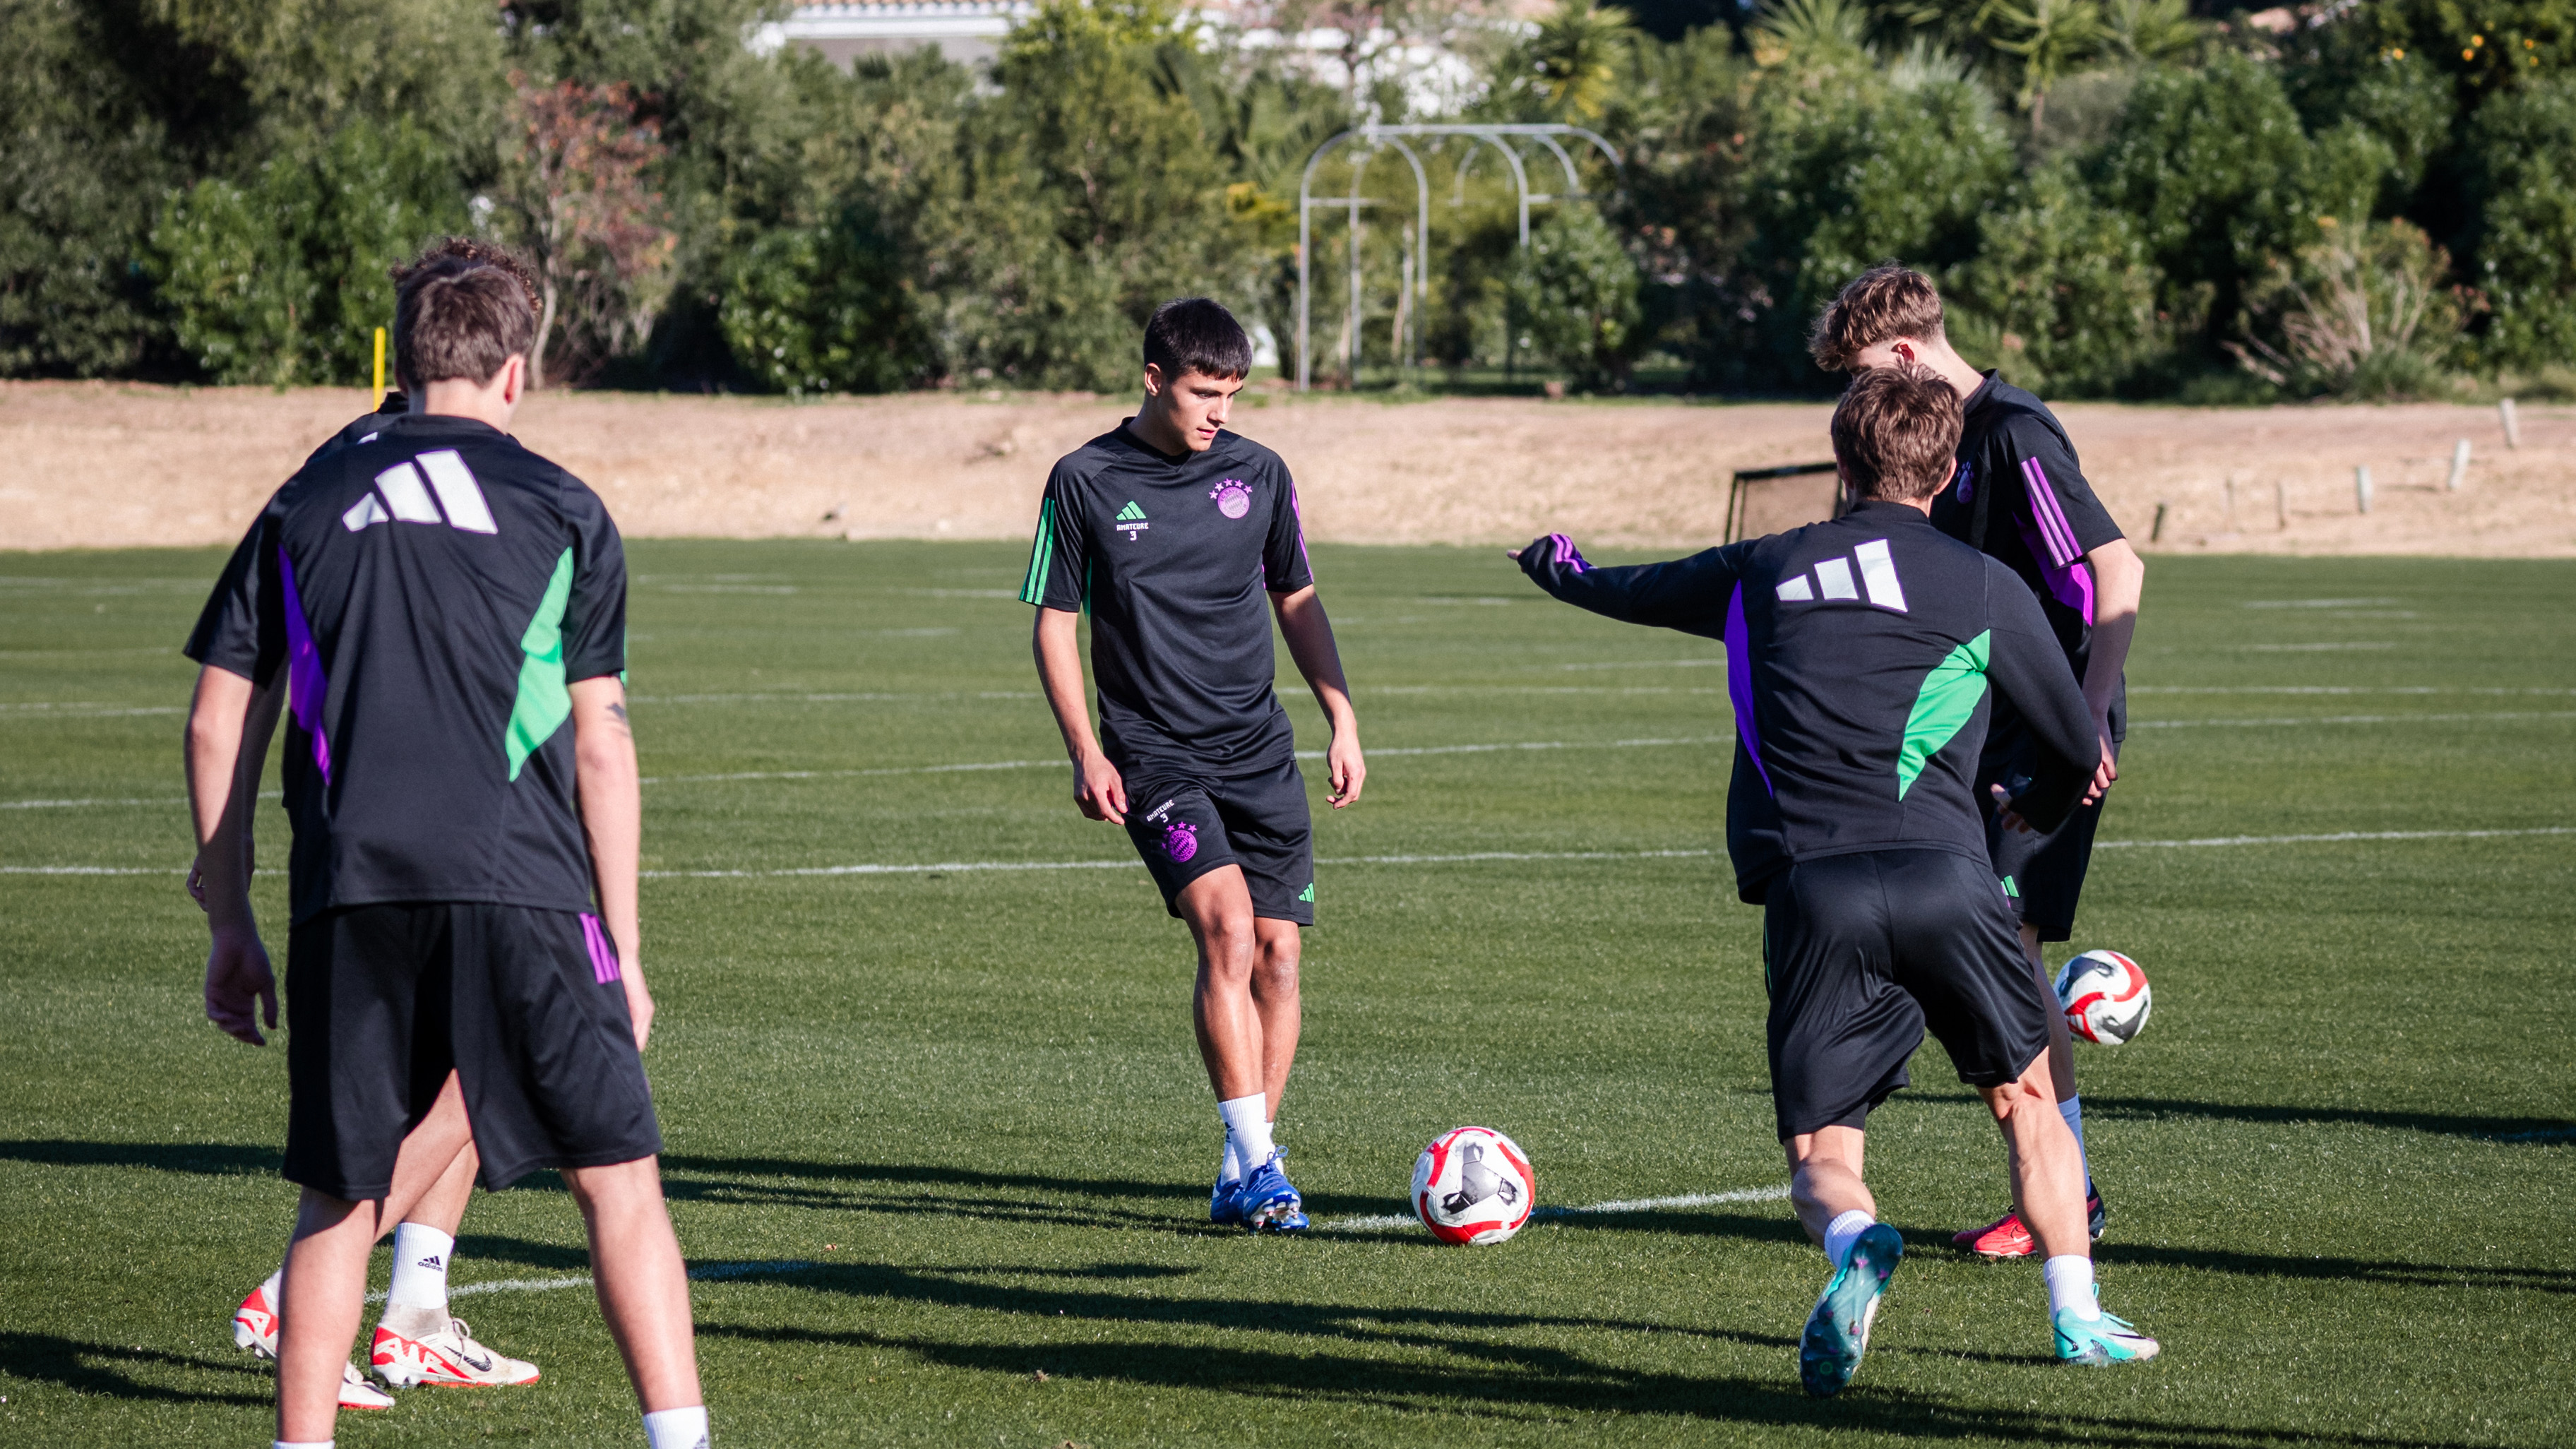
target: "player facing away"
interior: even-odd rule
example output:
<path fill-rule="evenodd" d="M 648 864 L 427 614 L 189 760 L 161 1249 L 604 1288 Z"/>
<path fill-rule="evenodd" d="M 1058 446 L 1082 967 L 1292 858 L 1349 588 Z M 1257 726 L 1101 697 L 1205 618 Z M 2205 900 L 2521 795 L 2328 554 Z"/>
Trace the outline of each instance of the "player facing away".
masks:
<path fill-rule="evenodd" d="M 1612 618 L 1723 639 L 1739 738 L 1726 827 L 1741 898 L 1764 906 L 1769 1055 L 1778 1135 L 1789 1153 L 1795 1211 L 1834 1269 L 1800 1339 L 1801 1380 L 1811 1395 L 1837 1394 L 1856 1370 L 1903 1240 L 1878 1214 L 1861 1172 L 1867 1114 L 1908 1080 L 1906 1064 L 1928 1028 L 1992 1110 L 2006 1140 L 2015 1204 L 2041 1243 L 2056 1352 L 2063 1361 L 2103 1364 L 2154 1357 L 2158 1345 L 2100 1308 L 2094 1290 L 2079 1148 L 2054 1103 L 2046 1048 L 2053 999 L 2026 968 L 2008 902 L 1991 875 L 1974 778 L 1994 699 L 2012 700 L 2034 742 L 2033 775 L 2004 807 L 2008 823 L 2053 826 L 2088 791 L 2097 753 L 2083 698 L 2038 607 L 2008 568 L 1939 533 L 1926 515 L 1949 472 L 1961 416 L 1955 396 L 1928 370 L 1876 369 L 1853 383 L 1833 416 L 1833 448 L 1858 506 L 1840 519 L 1651 566 L 1592 568 L 1562 534 L 1539 539 L 1516 557 L 1547 593 Z"/>
<path fill-rule="evenodd" d="M 408 1139 L 395 1167 L 394 1197 L 418 1200 L 400 1222 L 381 1225 L 394 1237 L 391 1288 L 370 1345 L 370 1369 L 395 1387 L 525 1385 L 541 1378 L 535 1365 L 493 1351 L 474 1339 L 467 1324 L 449 1311 L 447 1288 L 456 1255 L 456 1239 L 480 1163 L 469 1138 L 444 1163 L 426 1160 L 431 1138 Z M 239 817 L 222 825 L 239 839 L 238 859 L 246 873 L 252 850 L 253 814 L 268 745 L 285 692 L 282 678 L 254 694 L 231 796 Z M 262 1359 L 276 1357 L 283 1266 L 242 1298 L 231 1319 L 235 1344 Z M 480 240 L 448 236 L 391 274 L 397 287 L 414 271 L 448 259 L 488 262 L 517 276 L 534 310 L 537 288 L 509 252 Z M 332 449 L 371 441 L 409 406 L 400 390 L 389 390 L 373 410 L 348 424 L 306 459 L 307 468 Z M 222 923 L 215 931 L 215 951 L 238 955 L 238 968 L 261 980 L 274 980 L 254 920 Z M 393 1400 L 352 1367 L 345 1369 L 338 1402 L 343 1409 L 375 1410 L 393 1407 Z M 237 890 L 206 890 L 203 853 L 189 880 L 190 893 L 203 908 L 216 899 L 247 899 Z M 255 1045 L 265 1043 L 254 1022 L 235 1033 Z M 201 821 L 200 841 L 211 837 L 217 825 Z"/>
<path fill-rule="evenodd" d="M 1826 370 L 1860 370 L 1906 363 L 1927 367 L 1963 399 L 1956 485 L 1936 497 L 1931 517 L 1936 528 L 2003 562 L 2035 597 L 2083 691 L 2099 746 L 2098 785 L 2114 780 L 2127 722 L 2123 668 L 2136 623 L 2145 566 L 2086 481 L 2064 427 L 2037 397 L 1965 362 L 1946 340 L 1940 297 L 1927 277 L 1891 264 L 1869 271 L 1846 287 L 1820 317 L 1812 339 L 1812 355 Z M 1984 812 L 1992 864 L 2020 919 L 2022 948 L 2037 979 L 2049 986 L 2041 943 L 2069 940 L 2103 804 L 2098 794 L 2053 830 L 2018 833 L 2003 828 L 1995 801 L 2033 776 L 2037 742 L 2014 701 L 1998 700 L 1979 767 L 1977 797 Z M 2062 1014 L 2050 1014 L 2052 1076 L 2059 1107 L 2083 1151 L 2084 1135 L 2071 1038 Z M 2037 1250 L 2025 1221 L 2009 1212 L 1991 1224 L 1957 1232 L 1953 1243 L 1993 1258 L 2026 1256 Z M 2087 1226 L 2098 1239 L 2108 1216 L 2087 1161 Z"/>
<path fill-rule="evenodd" d="M 1272 1134 L 1298 1045 L 1300 930 L 1315 919 L 1311 820 L 1289 720 L 1275 693 L 1271 615 L 1331 726 L 1327 758 L 1333 808 L 1357 801 L 1367 772 L 1332 632 L 1311 576 L 1292 478 L 1277 454 L 1225 429 L 1232 399 L 1249 377 L 1252 343 L 1231 314 L 1212 299 L 1180 299 L 1157 308 L 1144 332 L 1144 397 L 1136 416 L 1058 461 L 1047 482 L 1021 600 L 1037 607 L 1032 640 L 1040 679 L 1074 765 L 1076 803 L 1088 818 L 1123 824 L 1173 916 L 1187 923 L 1199 955 L 1193 1005 L 1197 1038 L 1226 1133 L 1210 1221 L 1276 1233 L 1308 1225 Z M 1096 743 L 1084 691 L 1076 623 L 1088 610 L 1101 721 Z"/>
<path fill-rule="evenodd" d="M 328 1445 L 373 1243 L 472 1141 L 488 1187 L 548 1166 L 559 1170 L 586 1218 L 601 1306 L 637 1390 L 654 1449 L 693 1449 L 706 1441 L 684 1268 L 658 1183 L 659 1133 L 639 1054 L 652 1017 L 636 951 L 640 796 L 623 695 L 624 563 L 617 531 L 594 493 L 505 433 L 521 397 L 535 321 L 517 279 L 495 267 L 459 258 L 418 269 L 398 291 L 398 367 L 412 409 L 368 441 L 324 451 L 274 495 L 225 570 L 186 650 L 202 667 L 187 729 L 190 793 L 200 827 L 210 924 L 236 938 L 209 954 L 208 1015 L 241 1035 L 264 995 L 274 1025 L 273 984 L 237 940 L 250 920 L 232 790 L 253 695 L 285 678 L 285 800 L 291 818 L 287 1177 L 304 1187 L 279 1304 L 279 1444 Z M 404 1173 L 413 1152 L 439 1170 Z"/>

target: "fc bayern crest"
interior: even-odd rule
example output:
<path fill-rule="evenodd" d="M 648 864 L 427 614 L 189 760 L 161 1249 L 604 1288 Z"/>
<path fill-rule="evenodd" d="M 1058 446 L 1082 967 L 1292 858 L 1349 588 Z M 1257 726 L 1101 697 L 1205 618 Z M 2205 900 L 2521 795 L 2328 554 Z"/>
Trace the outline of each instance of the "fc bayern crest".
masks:
<path fill-rule="evenodd" d="M 1210 495 L 1225 518 L 1240 520 L 1250 512 L 1252 497 L 1249 486 L 1241 480 L 1225 479 Z"/>
<path fill-rule="evenodd" d="M 1192 859 L 1196 853 L 1198 845 L 1194 827 L 1189 822 L 1175 820 L 1168 825 L 1165 832 L 1164 845 L 1167 854 L 1174 863 L 1185 863 Z"/>

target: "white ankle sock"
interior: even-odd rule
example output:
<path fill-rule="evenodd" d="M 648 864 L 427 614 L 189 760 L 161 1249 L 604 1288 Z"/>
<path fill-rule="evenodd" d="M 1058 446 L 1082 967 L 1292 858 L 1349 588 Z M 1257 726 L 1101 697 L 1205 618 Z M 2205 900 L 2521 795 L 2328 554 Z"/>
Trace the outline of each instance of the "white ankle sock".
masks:
<path fill-rule="evenodd" d="M 644 1413 L 643 1422 L 650 1449 L 707 1449 L 709 1442 L 709 1422 L 706 1408 L 701 1405 Z"/>
<path fill-rule="evenodd" d="M 2089 1158 L 2086 1154 L 2080 1102 L 2080 1094 L 2071 1095 L 2057 1104 L 2059 1111 L 2078 1142 L 2080 1160 L 2084 1170 L 2085 1189 L 2088 1197 L 2094 1192 L 2089 1166 Z"/>
<path fill-rule="evenodd" d="M 1220 1114 L 1243 1175 L 1247 1176 L 1267 1162 L 1274 1151 L 1267 1115 L 1266 1093 L 1256 1093 L 1244 1097 L 1219 1102 Z"/>
<path fill-rule="evenodd" d="M 320 1441 L 278 1441 L 272 1441 L 272 1449 L 333 1449 L 334 1440 Z"/>
<path fill-rule="evenodd" d="M 1876 1222 L 1873 1214 L 1855 1209 L 1840 1214 L 1828 1225 L 1823 1246 L 1834 1267 L 1838 1270 L 1847 1265 L 1853 1248 L 1861 1234 Z"/>
<path fill-rule="evenodd" d="M 2081 1254 L 2051 1256 L 2045 1262 L 2044 1275 L 2051 1313 L 2072 1310 L 2078 1318 L 2090 1320 L 2101 1316 L 2096 1294 L 2093 1264 L 2089 1257 Z"/>
<path fill-rule="evenodd" d="M 1224 1146 L 1218 1178 L 1218 1182 L 1237 1182 L 1244 1176 L 1243 1170 L 1231 1132 L 1226 1132 L 1224 1140 Z"/>
<path fill-rule="evenodd" d="M 407 1221 L 399 1224 L 394 1238 L 392 1278 L 386 1302 L 387 1310 L 407 1309 L 443 1314 L 448 1307 L 447 1274 L 454 1250 L 454 1238 L 438 1229 Z"/>

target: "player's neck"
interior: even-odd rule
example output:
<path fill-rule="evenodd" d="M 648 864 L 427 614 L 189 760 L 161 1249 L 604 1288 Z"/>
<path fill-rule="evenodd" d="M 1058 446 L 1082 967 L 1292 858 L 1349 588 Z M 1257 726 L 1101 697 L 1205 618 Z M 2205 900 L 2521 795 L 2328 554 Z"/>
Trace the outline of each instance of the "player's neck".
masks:
<path fill-rule="evenodd" d="M 1158 407 L 1155 399 L 1149 395 L 1126 426 L 1128 431 L 1150 449 L 1168 460 L 1178 461 L 1186 458 L 1192 451 L 1187 437 L 1162 408 Z"/>
<path fill-rule="evenodd" d="M 1946 342 L 1934 347 L 1926 347 L 1919 355 L 1920 361 L 1947 382 L 1964 401 L 1986 381 L 1984 374 L 1969 364 Z"/>

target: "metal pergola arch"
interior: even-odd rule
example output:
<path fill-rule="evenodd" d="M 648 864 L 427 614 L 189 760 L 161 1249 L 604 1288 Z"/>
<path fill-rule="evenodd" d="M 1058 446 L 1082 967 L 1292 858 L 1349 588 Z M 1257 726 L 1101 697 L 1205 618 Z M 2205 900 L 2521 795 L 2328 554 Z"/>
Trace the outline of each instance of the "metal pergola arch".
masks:
<path fill-rule="evenodd" d="M 1312 154 L 1301 177 L 1299 200 L 1297 383 L 1300 392 L 1311 387 L 1311 215 L 1316 208 L 1346 208 L 1355 232 L 1360 208 L 1370 203 L 1359 194 L 1366 167 L 1381 145 L 1393 148 L 1407 160 L 1417 181 L 1417 229 L 1404 286 L 1415 299 L 1427 296 L 1429 197 L 1427 171 L 1406 138 L 1461 136 L 1471 141 L 1468 165 L 1480 149 L 1474 142 L 1493 146 L 1510 166 L 1517 200 L 1518 244 L 1525 249 L 1530 237 L 1529 214 L 1531 205 L 1577 198 L 1585 194 L 1571 155 L 1557 138 L 1572 135 L 1594 147 L 1617 169 L 1625 164 L 1608 140 L 1586 128 L 1558 123 L 1364 125 L 1330 137 Z M 1353 161 L 1349 197 L 1317 199 L 1311 192 L 1315 174 L 1328 155 L 1353 140 L 1367 144 L 1369 152 Z M 1554 154 L 1565 176 L 1566 190 L 1557 194 L 1532 193 L 1523 156 L 1505 138 L 1530 138 Z M 1359 309 L 1358 252 L 1354 246 L 1352 304 L 1355 320 Z M 1356 347 L 1356 320 L 1351 333 Z"/>

